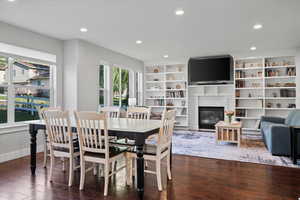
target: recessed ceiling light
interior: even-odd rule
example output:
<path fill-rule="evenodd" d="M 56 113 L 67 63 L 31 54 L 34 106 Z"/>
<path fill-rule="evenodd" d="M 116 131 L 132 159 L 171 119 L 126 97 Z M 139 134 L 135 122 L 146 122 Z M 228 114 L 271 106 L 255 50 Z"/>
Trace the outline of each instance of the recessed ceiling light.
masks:
<path fill-rule="evenodd" d="M 142 44 L 142 41 L 141 40 L 137 40 L 136 43 L 137 44 Z"/>
<path fill-rule="evenodd" d="M 88 30 L 89 29 L 82 27 L 84 28 L 80 28 L 80 31 L 83 32 L 87 32 Z"/>
<path fill-rule="evenodd" d="M 10 2 L 14 2 L 16 0 L 7 0 Z"/>
<path fill-rule="evenodd" d="M 162 56 L 165 58 L 166 58 L 170 57 L 167 55 Z"/>
<path fill-rule="evenodd" d="M 253 27 L 253 29 L 257 30 L 262 28 L 264 26 L 261 24 L 255 24 Z"/>
<path fill-rule="evenodd" d="M 175 13 L 177 16 L 181 16 L 184 15 L 184 10 L 180 9 L 177 9 L 175 12 Z"/>
<path fill-rule="evenodd" d="M 255 48 L 257 47 L 253 46 L 249 49 L 253 51 L 257 49 Z"/>

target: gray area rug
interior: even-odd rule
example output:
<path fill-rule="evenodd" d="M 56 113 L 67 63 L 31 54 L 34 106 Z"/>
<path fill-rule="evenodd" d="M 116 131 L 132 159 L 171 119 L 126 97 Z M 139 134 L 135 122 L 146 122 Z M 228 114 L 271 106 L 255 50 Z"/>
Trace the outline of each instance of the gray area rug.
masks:
<path fill-rule="evenodd" d="M 239 149 L 236 144 L 224 143 L 220 143 L 216 144 L 215 140 L 214 133 L 208 132 L 179 131 L 178 131 L 175 131 L 173 137 L 173 147 L 172 151 L 174 154 L 178 154 L 194 156 L 220 159 L 247 162 L 263 164 L 272 165 L 291 167 L 300 167 L 296 165 L 293 165 L 291 160 L 287 157 L 279 156 L 274 156 L 264 147 L 249 147 L 241 146 Z"/>

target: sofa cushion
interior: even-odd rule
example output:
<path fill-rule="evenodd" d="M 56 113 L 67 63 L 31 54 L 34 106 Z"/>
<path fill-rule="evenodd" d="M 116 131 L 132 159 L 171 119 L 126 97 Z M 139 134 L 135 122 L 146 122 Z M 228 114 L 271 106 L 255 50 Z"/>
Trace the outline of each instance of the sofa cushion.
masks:
<path fill-rule="evenodd" d="M 291 126 L 300 126 L 300 109 L 296 109 L 292 111 L 291 111 L 285 121 L 285 124 Z"/>

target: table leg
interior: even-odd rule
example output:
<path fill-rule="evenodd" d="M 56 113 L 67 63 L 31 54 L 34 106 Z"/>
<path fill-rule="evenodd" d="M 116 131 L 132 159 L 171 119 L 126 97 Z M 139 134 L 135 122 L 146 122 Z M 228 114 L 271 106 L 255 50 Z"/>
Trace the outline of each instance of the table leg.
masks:
<path fill-rule="evenodd" d="M 29 129 L 31 142 L 30 146 L 31 150 L 31 171 L 32 175 L 35 175 L 36 165 L 36 142 L 37 130 L 35 130 L 33 125 L 30 125 Z"/>
<path fill-rule="evenodd" d="M 170 150 L 170 167 L 172 170 L 172 143 L 171 141 Z"/>
<path fill-rule="evenodd" d="M 291 152 L 293 164 L 297 164 L 297 135 L 294 129 L 295 128 L 291 128 L 291 134 L 292 146 L 292 150 L 291 148 L 292 152 Z"/>
<path fill-rule="evenodd" d="M 144 166 L 143 149 L 143 145 L 137 145 L 137 152 L 136 150 L 137 158 L 137 188 L 138 194 L 140 199 L 143 199 L 144 193 Z"/>

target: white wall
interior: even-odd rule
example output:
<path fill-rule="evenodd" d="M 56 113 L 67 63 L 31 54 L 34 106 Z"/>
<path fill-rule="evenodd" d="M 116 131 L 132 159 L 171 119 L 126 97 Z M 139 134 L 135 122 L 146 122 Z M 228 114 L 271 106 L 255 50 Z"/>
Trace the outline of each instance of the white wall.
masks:
<path fill-rule="evenodd" d="M 24 29 L 4 23 L 0 21 L 0 42 L 3 43 L 25 48 L 56 55 L 56 76 L 55 78 L 57 82 L 56 86 L 56 90 L 55 97 L 57 105 L 62 105 L 63 97 L 63 86 L 62 82 L 63 72 L 63 41 L 50 37 L 43 35 Z M 23 126 L 18 128 L 1 127 L 0 132 L 0 163 L 7 160 L 13 159 L 24 156 L 29 154 L 30 150 L 30 142 L 28 128 L 27 126 Z M 38 139 L 38 144 L 42 145 L 42 141 L 41 134 L 39 134 Z M 41 149 L 42 146 L 39 146 L 38 149 Z"/>
<path fill-rule="evenodd" d="M 17 46 L 21 47 L 35 50 L 52 54 L 56 55 L 56 59 L 57 61 L 56 65 L 57 67 L 56 72 L 57 88 L 55 96 L 56 96 L 57 104 L 60 105 L 62 104 L 63 96 L 63 86 L 62 82 L 63 72 L 63 41 L 50 37 L 43 35 L 24 29 L 4 23 L 0 21 L 0 42 Z"/>
<path fill-rule="evenodd" d="M 143 62 L 125 55 L 118 53 L 82 40 L 74 40 L 69 42 L 65 42 L 65 49 L 69 48 L 71 45 L 78 49 L 78 53 L 76 57 L 70 56 L 65 56 L 65 63 L 72 63 L 73 67 L 68 65 L 67 69 L 76 69 L 77 71 L 75 75 L 76 79 L 72 78 L 67 79 L 68 73 L 65 71 L 64 75 L 65 79 L 64 86 L 65 90 L 64 95 L 66 96 L 72 92 L 72 98 L 65 97 L 64 101 L 64 105 L 69 107 L 69 109 L 88 110 L 96 110 L 98 106 L 98 66 L 103 62 L 112 65 L 120 66 L 129 69 L 140 72 L 143 72 Z M 76 98 L 73 98 L 75 94 Z"/>

